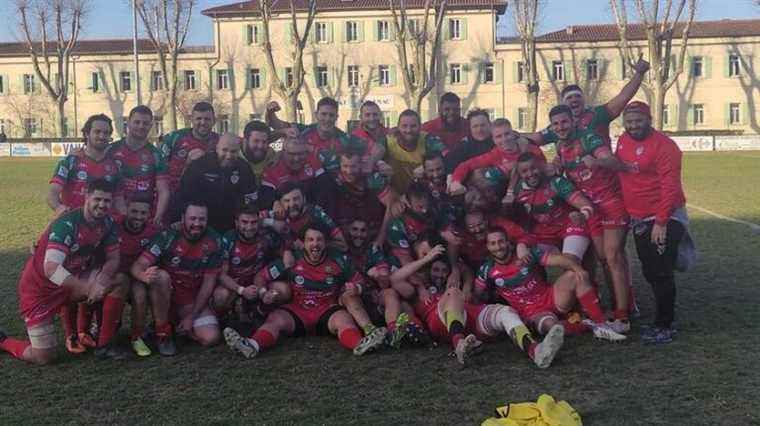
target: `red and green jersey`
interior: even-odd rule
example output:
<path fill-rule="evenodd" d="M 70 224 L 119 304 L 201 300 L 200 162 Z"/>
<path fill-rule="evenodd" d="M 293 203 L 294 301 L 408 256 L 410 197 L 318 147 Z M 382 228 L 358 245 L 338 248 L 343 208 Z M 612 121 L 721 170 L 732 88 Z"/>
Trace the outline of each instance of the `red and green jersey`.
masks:
<path fill-rule="evenodd" d="M 550 286 L 546 281 L 544 267 L 550 254 L 537 248 L 531 248 L 532 260 L 530 264 L 526 265 L 513 254 L 506 263 L 499 263 L 490 257 L 479 269 L 475 282 L 475 286 L 485 292 L 491 292 L 496 296 L 519 311 L 531 305 L 537 305 L 543 302 L 544 293 Z"/>
<path fill-rule="evenodd" d="M 215 274 L 219 272 L 222 263 L 223 249 L 222 237 L 215 231 L 209 228 L 198 240 L 188 240 L 181 231 L 170 229 L 165 230 L 154 237 L 147 249 L 139 256 L 149 261 L 151 265 L 156 265 L 165 270 L 171 275 L 172 279 L 199 286 L 204 274 Z"/>
<path fill-rule="evenodd" d="M 301 127 L 299 138 L 305 141 L 311 148 L 314 157 L 318 159 L 325 171 L 335 170 L 339 168 L 339 162 L 338 153 L 348 147 L 356 147 L 362 152 L 366 152 L 366 144 L 361 139 L 347 134 L 339 129 L 335 128 L 333 136 L 326 139 L 319 134 L 317 124 Z"/>
<path fill-rule="evenodd" d="M 88 183 L 96 179 L 103 179 L 120 186 L 120 177 L 119 168 L 116 162 L 107 156 L 98 162 L 86 155 L 84 149 L 79 149 L 60 160 L 49 183 L 62 185 L 63 189 L 61 196 L 61 203 L 69 209 L 78 208 L 84 205 Z"/>
<path fill-rule="evenodd" d="M 347 283 L 362 284 L 362 276 L 354 270 L 348 257 L 336 251 L 328 250 L 321 262 L 314 264 L 308 262 L 302 253 L 298 253 L 296 262 L 291 269 L 286 269 L 280 260 L 271 265 L 266 271 L 268 281 L 277 280 L 285 280 L 291 283 L 292 295 L 292 303 L 307 309 L 337 304 L 340 293 Z"/>
<path fill-rule="evenodd" d="M 287 234 L 285 237 L 286 247 L 292 247 L 292 243 L 300 238 L 309 225 L 316 223 L 327 230 L 330 234 L 325 238 L 330 239 L 335 238 L 342 234 L 341 230 L 332 219 L 320 206 L 308 203 L 304 206 L 302 214 L 299 217 L 294 219 L 290 217 L 286 217 L 287 229 Z M 269 211 L 262 216 L 274 219 L 274 213 Z"/>
<path fill-rule="evenodd" d="M 200 149 L 205 153 L 215 148 L 219 135 L 213 132 L 209 136 L 205 141 L 195 138 L 191 128 L 187 128 L 174 131 L 164 136 L 160 149 L 167 164 L 170 184 L 170 189 L 173 193 L 178 190 L 182 173 L 186 165 L 188 156 L 190 152 L 196 149 Z"/>
<path fill-rule="evenodd" d="M 141 254 L 145 250 L 161 229 L 151 223 L 146 223 L 142 230 L 136 233 L 129 230 L 125 223 L 126 219 L 122 217 L 117 222 L 119 226 L 120 271 L 129 273 L 131 267 Z"/>
<path fill-rule="evenodd" d="M 374 244 L 369 244 L 369 247 L 354 248 L 353 245 L 349 245 L 349 253 L 354 269 L 364 274 L 374 267 L 389 268 L 389 266 L 385 254 L 382 249 Z"/>
<path fill-rule="evenodd" d="M 557 154 L 566 175 L 593 203 L 600 204 L 620 195 L 620 187 L 617 175 L 614 171 L 606 168 L 589 168 L 582 159 L 587 156 L 597 157 L 601 153 L 605 152 L 611 155 L 609 145 L 605 144 L 601 137 L 592 132 L 585 130 L 575 132 L 569 140 L 557 143 Z"/>
<path fill-rule="evenodd" d="M 62 266 L 73 275 L 77 275 L 94 266 L 94 260 L 96 253 L 109 253 L 119 250 L 119 239 L 117 226 L 111 217 L 107 216 L 101 220 L 90 222 L 86 221 L 82 208 L 78 208 L 66 213 L 52 222 L 38 242 L 33 257 L 34 268 L 40 276 L 45 277 L 44 264 L 45 252 L 49 249 L 59 250 L 66 255 Z"/>
<path fill-rule="evenodd" d="M 324 170 L 318 160 L 311 156 L 307 157 L 306 162 L 302 168 L 295 171 L 288 167 L 282 155 L 280 155 L 278 160 L 272 165 L 265 168 L 262 174 L 261 181 L 262 187 L 268 187 L 275 191 L 288 183 L 294 182 L 304 185 L 307 194 L 311 188 L 311 184 L 315 178 L 323 174 Z"/>
<path fill-rule="evenodd" d="M 282 249 L 282 241 L 274 232 L 262 231 L 250 242 L 242 241 L 237 231 L 233 229 L 227 232 L 223 237 L 225 262 L 227 263 L 227 274 L 241 285 L 251 285 L 257 273 L 271 263 L 276 261 L 280 257 Z"/>
<path fill-rule="evenodd" d="M 451 150 L 457 146 L 462 140 L 469 136 L 469 121 L 464 118 L 460 118 L 456 127 L 452 129 L 447 128 L 440 116 L 423 124 L 421 130 L 439 138 L 446 147 L 447 150 Z"/>
<path fill-rule="evenodd" d="M 425 221 L 405 212 L 402 216 L 393 219 L 389 222 L 387 230 L 387 242 L 393 250 L 398 249 L 409 250 L 419 238 L 424 233 L 432 229 L 436 229 L 433 221 Z"/>
<path fill-rule="evenodd" d="M 358 139 L 365 144 L 365 152 L 362 158 L 362 163 L 367 163 L 369 160 L 369 156 L 378 145 L 384 148 L 387 146 L 387 135 L 390 131 L 386 128 L 381 126 L 378 130 L 379 137 L 375 138 L 361 126 L 357 126 L 350 135 Z"/>
<path fill-rule="evenodd" d="M 341 226 L 348 224 L 358 217 L 365 220 L 371 230 L 378 229 L 382 222 L 386 208 L 381 201 L 389 194 L 390 188 L 388 179 L 379 173 L 375 172 L 363 178 L 357 183 L 347 183 L 339 171 L 335 171 L 324 181 L 324 185 L 320 185 L 314 189 L 314 202 L 323 208 L 327 214 Z"/>
<path fill-rule="evenodd" d="M 464 232 L 462 235 L 462 244 L 459 250 L 461 257 L 465 260 L 466 264 L 475 270 L 488 258 L 489 254 L 487 249 L 485 236 L 483 240 L 479 240 L 475 235 L 469 232 Z M 536 241 L 531 234 L 527 233 L 524 228 L 510 219 L 497 215 L 490 215 L 485 218 L 489 227 L 497 227 L 503 229 L 507 236 L 508 240 L 515 244 L 522 243 L 528 245 L 534 245 Z"/>
<path fill-rule="evenodd" d="M 574 210 L 568 203 L 573 199 L 582 195 L 571 182 L 563 176 L 544 177 L 538 187 L 533 188 L 521 180 L 515 186 L 515 197 L 517 204 L 522 206 L 524 210 L 530 217 L 533 224 L 532 232 L 541 236 L 550 235 L 561 235 L 566 228 L 569 218 L 569 214 Z"/>
<path fill-rule="evenodd" d="M 126 139 L 122 139 L 109 146 L 107 154 L 118 165 L 121 178 L 121 187 L 124 197 L 128 200 L 136 193 L 141 192 L 154 193 L 157 180 L 169 180 L 167 164 L 160 150 L 150 143 L 146 143 L 143 147 L 135 150 L 130 147 Z"/>
<path fill-rule="evenodd" d="M 585 130 L 593 133 L 600 137 L 607 146 L 610 146 L 611 140 L 609 133 L 609 123 L 616 118 L 611 116 L 605 104 L 592 107 L 588 107 L 582 112 L 580 116 L 574 118 L 578 129 Z M 559 139 L 550 127 L 542 131 L 544 144 L 557 143 Z"/>

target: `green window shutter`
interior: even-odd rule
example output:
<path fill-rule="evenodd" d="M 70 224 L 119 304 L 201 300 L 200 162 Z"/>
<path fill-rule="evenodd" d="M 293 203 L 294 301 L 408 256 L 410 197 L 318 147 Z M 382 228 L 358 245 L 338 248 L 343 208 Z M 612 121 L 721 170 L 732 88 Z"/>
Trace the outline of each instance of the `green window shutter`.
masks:
<path fill-rule="evenodd" d="M 311 29 L 311 34 L 309 34 L 309 39 L 312 41 L 310 42 L 316 43 L 317 41 L 317 27 L 319 23 L 320 22 L 313 22 Z"/>
<path fill-rule="evenodd" d="M 348 28 L 350 21 L 345 21 L 342 26 L 341 37 L 340 41 L 344 43 L 348 41 Z"/>
<path fill-rule="evenodd" d="M 253 83 L 251 73 L 251 69 L 252 69 L 250 65 L 246 65 L 245 70 L 245 90 L 249 90 L 253 88 Z"/>
<path fill-rule="evenodd" d="M 468 63 L 464 63 L 461 67 L 461 83 L 463 84 L 467 84 L 469 80 L 468 77 L 471 68 L 469 64 Z"/>
<path fill-rule="evenodd" d="M 390 73 L 390 85 L 394 87 L 397 83 L 397 69 L 396 65 L 390 65 L 389 71 Z"/>
<path fill-rule="evenodd" d="M 292 24 L 287 24 L 286 27 L 286 43 L 293 43 L 295 34 Z"/>
<path fill-rule="evenodd" d="M 450 67 L 447 61 L 444 59 L 442 62 L 444 79 L 445 77 L 444 85 L 446 85 L 450 84 L 451 73 L 450 72 Z"/>
<path fill-rule="evenodd" d="M 459 18 L 460 20 L 460 40 L 466 40 L 468 31 L 467 30 L 467 19 L 465 18 Z"/>
<path fill-rule="evenodd" d="M 450 23 L 451 19 L 445 19 L 444 26 L 444 40 L 451 40 L 450 26 L 451 24 Z"/>
<path fill-rule="evenodd" d="M 598 74 L 598 79 L 601 80 L 606 79 L 607 71 L 608 71 L 609 61 L 603 58 L 597 58 Z"/>
<path fill-rule="evenodd" d="M 134 71 L 130 71 L 129 73 L 130 75 L 130 79 L 132 84 L 131 87 L 131 91 L 136 91 L 137 88 L 139 83 L 136 78 L 135 72 Z"/>
<path fill-rule="evenodd" d="M 730 73 L 730 56 L 732 55 L 726 55 L 724 58 L 723 76 L 724 78 L 728 78 L 730 76 L 729 71 Z"/>
<path fill-rule="evenodd" d="M 337 71 L 336 69 L 332 67 L 328 69 L 329 82 L 329 86 L 332 88 L 336 88 L 337 86 L 337 79 L 338 81 L 337 75 Z"/>
<path fill-rule="evenodd" d="M 263 43 L 263 32 L 264 28 L 262 23 L 256 23 L 255 25 L 256 31 L 257 29 L 258 39 L 254 42 L 258 45 L 262 45 Z"/>
<path fill-rule="evenodd" d="M 277 68 L 276 71 L 278 77 L 281 82 L 285 85 L 287 84 L 286 77 L 286 72 L 285 68 Z"/>
<path fill-rule="evenodd" d="M 318 75 L 318 70 L 317 66 L 315 66 L 312 68 L 313 86 L 315 87 L 319 87 L 318 80 L 319 80 Z"/>
<path fill-rule="evenodd" d="M 747 56 L 740 56 L 740 61 L 741 73 L 744 74 L 752 76 L 753 64 L 753 58 L 752 54 Z"/>
<path fill-rule="evenodd" d="M 498 60 L 494 62 L 494 83 L 499 84 L 501 84 L 503 79 L 502 77 L 503 73 L 503 62 L 500 60 Z"/>
<path fill-rule="evenodd" d="M 394 41 L 396 38 L 395 29 L 395 25 L 388 21 L 388 27 L 389 39 L 390 41 Z"/>
<path fill-rule="evenodd" d="M 564 75 L 566 83 L 567 82 L 573 82 L 577 79 L 575 77 L 575 73 L 572 61 L 563 61 Z"/>
<path fill-rule="evenodd" d="M 377 20 L 373 21 L 372 30 L 373 33 L 372 40 L 376 41 L 380 41 L 380 33 L 379 29 L 380 23 L 382 21 Z"/>
<path fill-rule="evenodd" d="M 730 116 L 731 110 L 730 103 L 724 103 L 724 125 L 727 129 L 730 125 Z"/>
<path fill-rule="evenodd" d="M 512 64 L 512 81 L 516 83 L 520 82 L 519 81 L 518 79 L 519 77 L 519 66 L 520 62 L 518 61 L 513 61 Z"/>
<path fill-rule="evenodd" d="M 708 79 L 711 78 L 712 74 L 712 58 L 708 56 L 704 56 L 703 59 L 703 77 Z"/>
<path fill-rule="evenodd" d="M 359 42 L 363 42 L 365 39 L 365 34 L 364 36 L 365 28 L 365 22 L 363 21 L 357 21 L 357 37 Z"/>
<path fill-rule="evenodd" d="M 379 66 L 375 66 L 370 68 L 370 72 L 369 76 L 370 80 L 370 85 L 373 87 L 378 87 L 380 78 L 379 73 Z"/>
<path fill-rule="evenodd" d="M 749 104 L 745 102 L 740 104 L 741 122 L 744 125 L 750 125 L 751 123 L 750 106 Z"/>
<path fill-rule="evenodd" d="M 329 22 L 327 25 L 327 31 L 328 41 L 329 43 L 333 43 L 334 41 L 334 24 L 333 22 Z"/>
<path fill-rule="evenodd" d="M 620 80 L 624 80 L 625 78 L 625 67 L 624 69 L 625 63 L 623 59 L 624 58 L 616 58 L 614 61 L 614 65 L 616 69 L 616 74 L 618 79 Z"/>
<path fill-rule="evenodd" d="M 690 103 L 688 106 L 686 119 L 687 127 L 693 127 L 694 125 L 694 106 Z"/>
<path fill-rule="evenodd" d="M 494 119 L 504 118 L 502 117 L 504 117 L 502 108 L 495 108 L 494 111 Z"/>
<path fill-rule="evenodd" d="M 267 82 L 266 81 L 266 69 L 265 67 L 261 67 L 260 69 L 259 67 L 260 82 L 260 86 L 262 89 L 266 87 Z"/>
<path fill-rule="evenodd" d="M 252 26 L 248 24 L 242 26 L 242 39 L 245 45 L 249 45 L 252 44 L 251 35 L 250 29 L 248 28 Z"/>
<path fill-rule="evenodd" d="M 689 57 L 687 57 L 685 65 L 687 68 L 687 74 L 690 78 L 694 77 L 693 72 L 693 66 L 692 68 L 693 59 L 690 55 Z"/>
<path fill-rule="evenodd" d="M 485 71 L 487 63 L 483 62 L 479 62 L 481 63 L 478 63 L 478 71 L 477 81 L 482 84 L 486 83 L 485 79 L 486 75 Z"/>

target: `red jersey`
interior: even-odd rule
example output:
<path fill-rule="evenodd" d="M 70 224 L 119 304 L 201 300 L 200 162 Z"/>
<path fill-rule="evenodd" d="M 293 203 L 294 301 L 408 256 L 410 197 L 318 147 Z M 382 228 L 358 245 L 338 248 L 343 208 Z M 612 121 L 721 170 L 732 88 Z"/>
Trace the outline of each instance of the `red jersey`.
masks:
<path fill-rule="evenodd" d="M 253 284 L 254 277 L 258 272 L 277 260 L 281 256 L 282 241 L 275 233 L 266 231 L 261 232 L 250 242 L 242 241 L 237 231 L 233 229 L 225 234 L 223 238 L 225 257 L 227 265 L 227 274 L 242 286 L 247 286 Z"/>
<path fill-rule="evenodd" d="M 280 158 L 274 165 L 265 168 L 261 178 L 262 180 L 261 185 L 277 190 L 287 183 L 294 182 L 305 184 L 324 173 L 322 166 L 318 160 L 313 156 L 309 156 L 304 166 L 299 170 L 294 171 L 289 168 L 282 155 Z"/>
<path fill-rule="evenodd" d="M 366 176 L 362 175 L 357 183 L 347 183 L 339 170 L 331 173 L 329 180 L 327 179 L 315 189 L 313 198 L 315 203 L 322 207 L 325 211 L 338 225 L 343 226 L 348 224 L 358 217 L 364 218 L 370 230 L 378 229 L 382 223 L 385 211 L 384 201 L 391 191 L 388 180 L 378 172 L 374 172 Z"/>
<path fill-rule="evenodd" d="M 192 129 L 187 128 L 175 131 L 164 136 L 160 149 L 167 164 L 171 191 L 175 192 L 179 189 L 180 181 L 183 172 L 186 165 L 189 153 L 194 150 L 199 149 L 205 153 L 214 149 L 218 141 L 219 135 L 213 132 L 209 136 L 205 141 L 197 139 L 193 135 Z"/>
<path fill-rule="evenodd" d="M 49 183 L 62 185 L 63 189 L 61 196 L 61 201 L 63 205 L 70 209 L 81 207 L 84 205 L 88 183 L 96 179 L 103 179 L 120 186 L 120 179 L 119 168 L 116 162 L 107 156 L 101 160 L 97 161 L 86 155 L 84 147 L 68 155 L 59 161 L 56 167 L 55 172 Z"/>
<path fill-rule="evenodd" d="M 666 224 L 674 210 L 685 205 L 686 201 L 681 182 L 681 167 L 682 155 L 681 151 L 674 141 L 659 131 L 652 129 L 650 135 L 642 141 L 635 140 L 626 132 L 619 138 L 616 150 L 616 156 L 623 162 L 629 165 L 634 171 L 622 172 L 618 174 L 622 188 L 624 201 L 626 209 L 631 216 L 641 219 L 653 216 L 658 224 Z"/>
<path fill-rule="evenodd" d="M 454 129 L 449 129 L 445 126 L 441 117 L 425 122 L 422 126 L 422 131 L 435 136 L 439 138 L 448 150 L 452 150 L 460 141 L 469 136 L 469 122 L 464 118 L 460 118 L 458 127 Z"/>
<path fill-rule="evenodd" d="M 378 130 L 379 135 L 378 139 L 374 137 L 359 125 L 352 131 L 351 135 L 357 138 L 363 142 L 366 148 L 364 155 L 362 157 L 362 163 L 366 164 L 369 160 L 370 155 L 377 145 L 385 147 L 387 143 L 386 137 L 390 130 L 382 126 Z"/>
<path fill-rule="evenodd" d="M 121 189 L 127 201 L 136 193 L 141 192 L 154 193 L 157 180 L 169 180 L 167 164 L 160 150 L 148 142 L 136 151 L 130 147 L 126 139 L 122 139 L 109 146 L 107 154 L 118 165 L 121 176 Z"/>
<path fill-rule="evenodd" d="M 513 254 L 505 264 L 499 263 L 492 259 L 488 259 L 479 269 L 474 285 L 481 290 L 488 292 L 493 291 L 495 295 L 517 310 L 523 318 L 529 318 L 534 313 L 531 308 L 544 308 L 546 292 L 551 290 L 551 285 L 546 282 L 544 270 L 549 254 L 537 248 L 532 248 L 531 252 L 533 259 L 531 264 L 525 265 Z"/>
<path fill-rule="evenodd" d="M 489 152 L 462 162 L 455 169 L 452 174 L 451 182 L 463 182 L 473 171 L 483 168 L 498 168 L 505 176 L 508 180 L 516 164 L 518 159 L 522 152 L 520 151 L 506 151 L 495 145 Z M 527 145 L 527 152 L 533 153 L 543 165 L 547 162 L 544 153 L 537 145 L 531 143 Z"/>
<path fill-rule="evenodd" d="M 515 198 L 518 205 L 522 206 L 525 212 L 530 216 L 532 224 L 531 231 L 541 241 L 561 239 L 570 221 L 569 215 L 574 209 L 567 203 L 582 195 L 567 178 L 560 176 L 544 177 L 537 188 L 532 188 L 523 181 L 519 181 L 515 186 Z"/>
<path fill-rule="evenodd" d="M 126 219 L 123 217 L 116 222 L 120 225 L 119 239 L 120 259 L 120 271 L 129 274 L 131 267 L 145 249 L 151 242 L 156 235 L 162 230 L 151 223 L 146 223 L 142 230 L 137 233 L 132 232 L 126 225 Z"/>
<path fill-rule="evenodd" d="M 581 160 L 587 156 L 595 157 L 601 153 L 610 151 L 609 146 L 605 144 L 602 138 L 590 131 L 584 130 L 578 130 L 569 141 L 559 142 L 557 146 L 557 154 L 566 175 L 594 204 L 600 204 L 619 197 L 620 187 L 617 175 L 614 171 L 606 168 L 590 168 Z"/>
<path fill-rule="evenodd" d="M 266 270 L 267 280 L 271 281 L 279 279 L 284 279 L 291 283 L 292 299 L 290 303 L 305 309 L 311 309 L 338 304 L 338 298 L 345 285 L 349 283 L 361 285 L 362 281 L 361 275 L 354 270 L 348 257 L 332 250 L 328 250 L 321 262 L 317 264 L 313 264 L 308 261 L 299 252 L 299 257 L 292 268 L 286 270 L 281 260 L 276 262 Z"/>
<path fill-rule="evenodd" d="M 587 107 L 578 117 L 574 116 L 573 119 L 578 129 L 587 130 L 599 136 L 607 146 L 610 146 L 611 140 L 609 133 L 609 123 L 616 118 L 611 115 L 605 104 L 592 107 Z M 545 144 L 558 142 L 558 138 L 551 128 L 547 128 L 542 132 L 544 145 Z"/>
<path fill-rule="evenodd" d="M 172 276 L 172 279 L 199 286 L 204 274 L 216 274 L 220 271 L 223 254 L 222 238 L 213 229 L 207 229 L 203 236 L 196 240 L 190 240 L 185 237 L 182 231 L 168 229 L 155 235 L 148 248 L 141 253 L 140 257 L 147 259 L 151 265 L 158 265 Z"/>

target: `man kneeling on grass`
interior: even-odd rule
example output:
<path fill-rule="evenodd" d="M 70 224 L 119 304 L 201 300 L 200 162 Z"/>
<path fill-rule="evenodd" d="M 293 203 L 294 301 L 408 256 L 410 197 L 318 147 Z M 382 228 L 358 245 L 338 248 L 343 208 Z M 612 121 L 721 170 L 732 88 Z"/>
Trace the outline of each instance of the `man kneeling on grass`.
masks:
<path fill-rule="evenodd" d="M 294 267 L 286 269 L 282 263 L 276 264 L 267 269 L 269 281 L 280 280 L 287 281 L 291 286 L 292 300 L 269 314 L 264 324 L 250 338 L 245 338 L 232 328 L 224 328 L 224 337 L 229 347 L 247 358 L 253 358 L 261 351 L 274 345 L 281 333 L 290 336 L 325 334 L 337 335 L 340 344 L 358 355 L 377 348 L 383 344 L 383 336 L 369 335 L 363 339 L 362 334 L 348 311 L 338 304 L 341 293 L 361 293 L 362 281 L 361 275 L 355 272 L 347 256 L 327 249 L 327 237 L 331 234 L 321 224 L 313 223 L 307 226 L 301 238 L 304 246 L 303 252 L 298 254 Z"/>
<path fill-rule="evenodd" d="M 417 314 L 426 324 L 432 337 L 438 340 L 449 340 L 454 348 L 457 361 L 464 366 L 470 357 L 478 353 L 482 348 L 482 340 L 491 339 L 502 333 L 507 334 L 520 349 L 526 352 L 539 368 L 548 368 L 562 345 L 564 337 L 563 325 L 555 324 L 540 343 L 536 341 L 515 310 L 510 307 L 498 304 L 478 304 L 468 302 L 469 297 L 465 293 L 470 291 L 471 284 L 459 287 L 458 283 L 447 287 L 447 280 L 451 271 L 448 261 L 443 255 L 446 249 L 429 233 L 419 239 L 414 247 L 417 260 L 407 264 L 392 273 L 391 280 L 395 286 L 405 285 L 416 287 L 417 301 L 414 308 Z"/>

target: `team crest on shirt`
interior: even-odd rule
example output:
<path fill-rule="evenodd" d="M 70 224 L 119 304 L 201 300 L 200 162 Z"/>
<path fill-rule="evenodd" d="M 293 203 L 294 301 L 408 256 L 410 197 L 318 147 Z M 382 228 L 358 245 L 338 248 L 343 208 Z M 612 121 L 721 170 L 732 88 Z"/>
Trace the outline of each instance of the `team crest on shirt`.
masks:
<path fill-rule="evenodd" d="M 147 164 L 143 164 L 141 167 L 141 171 L 145 173 L 149 172 L 150 170 L 150 166 Z"/>
<path fill-rule="evenodd" d="M 314 173 L 313 169 L 309 166 L 308 165 L 304 167 L 304 171 L 307 176 L 312 176 Z"/>
<path fill-rule="evenodd" d="M 269 273 L 273 280 L 279 277 L 280 276 L 280 272 L 278 268 L 275 266 L 271 266 L 269 269 Z"/>
<path fill-rule="evenodd" d="M 240 257 L 233 257 L 231 260 L 231 261 L 234 265 L 238 265 L 242 262 L 241 261 Z"/>
<path fill-rule="evenodd" d="M 429 288 L 428 286 L 428 290 L 431 295 L 434 295 L 438 293 L 438 288 L 434 286 L 430 286 Z"/>
<path fill-rule="evenodd" d="M 328 273 L 332 273 L 333 269 L 332 267 L 328 265 L 328 266 L 325 267 L 325 272 Z"/>
<path fill-rule="evenodd" d="M 294 280 L 298 285 L 303 285 L 305 281 L 304 277 L 300 275 L 297 275 Z"/>
<path fill-rule="evenodd" d="M 178 266 L 180 264 L 181 260 L 179 257 L 176 256 L 171 259 L 171 264 L 174 266 Z"/>
<path fill-rule="evenodd" d="M 334 277 L 332 276 L 327 276 L 325 280 L 326 284 L 331 285 L 335 284 L 334 283 Z"/>
<path fill-rule="evenodd" d="M 82 170 L 77 173 L 77 178 L 81 180 L 87 180 L 88 175 L 86 171 Z"/>
<path fill-rule="evenodd" d="M 402 239 L 401 241 L 400 239 L 398 243 L 401 248 L 409 248 L 409 244 L 407 240 Z"/>
<path fill-rule="evenodd" d="M 237 174 L 237 172 L 236 172 L 230 177 L 230 181 L 233 185 L 238 183 L 239 179 L 239 177 Z"/>
<path fill-rule="evenodd" d="M 645 149 L 644 146 L 640 146 L 636 148 L 635 152 L 636 156 L 641 156 L 644 152 Z"/>
<path fill-rule="evenodd" d="M 153 245 L 150 249 L 150 253 L 155 256 L 159 256 L 161 251 L 159 247 L 157 245 Z"/>
<path fill-rule="evenodd" d="M 177 151 L 177 156 L 181 158 L 186 158 L 187 156 L 187 151 L 185 149 L 181 149 Z"/>
<path fill-rule="evenodd" d="M 77 243 L 74 243 L 71 248 L 71 251 L 74 252 L 78 251 L 80 247 Z"/>
<path fill-rule="evenodd" d="M 499 287 L 503 287 L 505 284 L 505 280 L 502 278 L 497 278 L 495 281 L 495 285 Z"/>
<path fill-rule="evenodd" d="M 64 240 L 64 244 L 68 246 L 72 241 L 70 236 L 66 236 Z"/>
<path fill-rule="evenodd" d="M 521 274 L 526 275 L 529 273 L 529 268 L 525 266 L 520 269 Z"/>
<path fill-rule="evenodd" d="M 148 239 L 141 239 L 140 242 L 140 246 L 143 247 L 147 246 L 148 243 L 149 245 L 150 240 Z"/>

